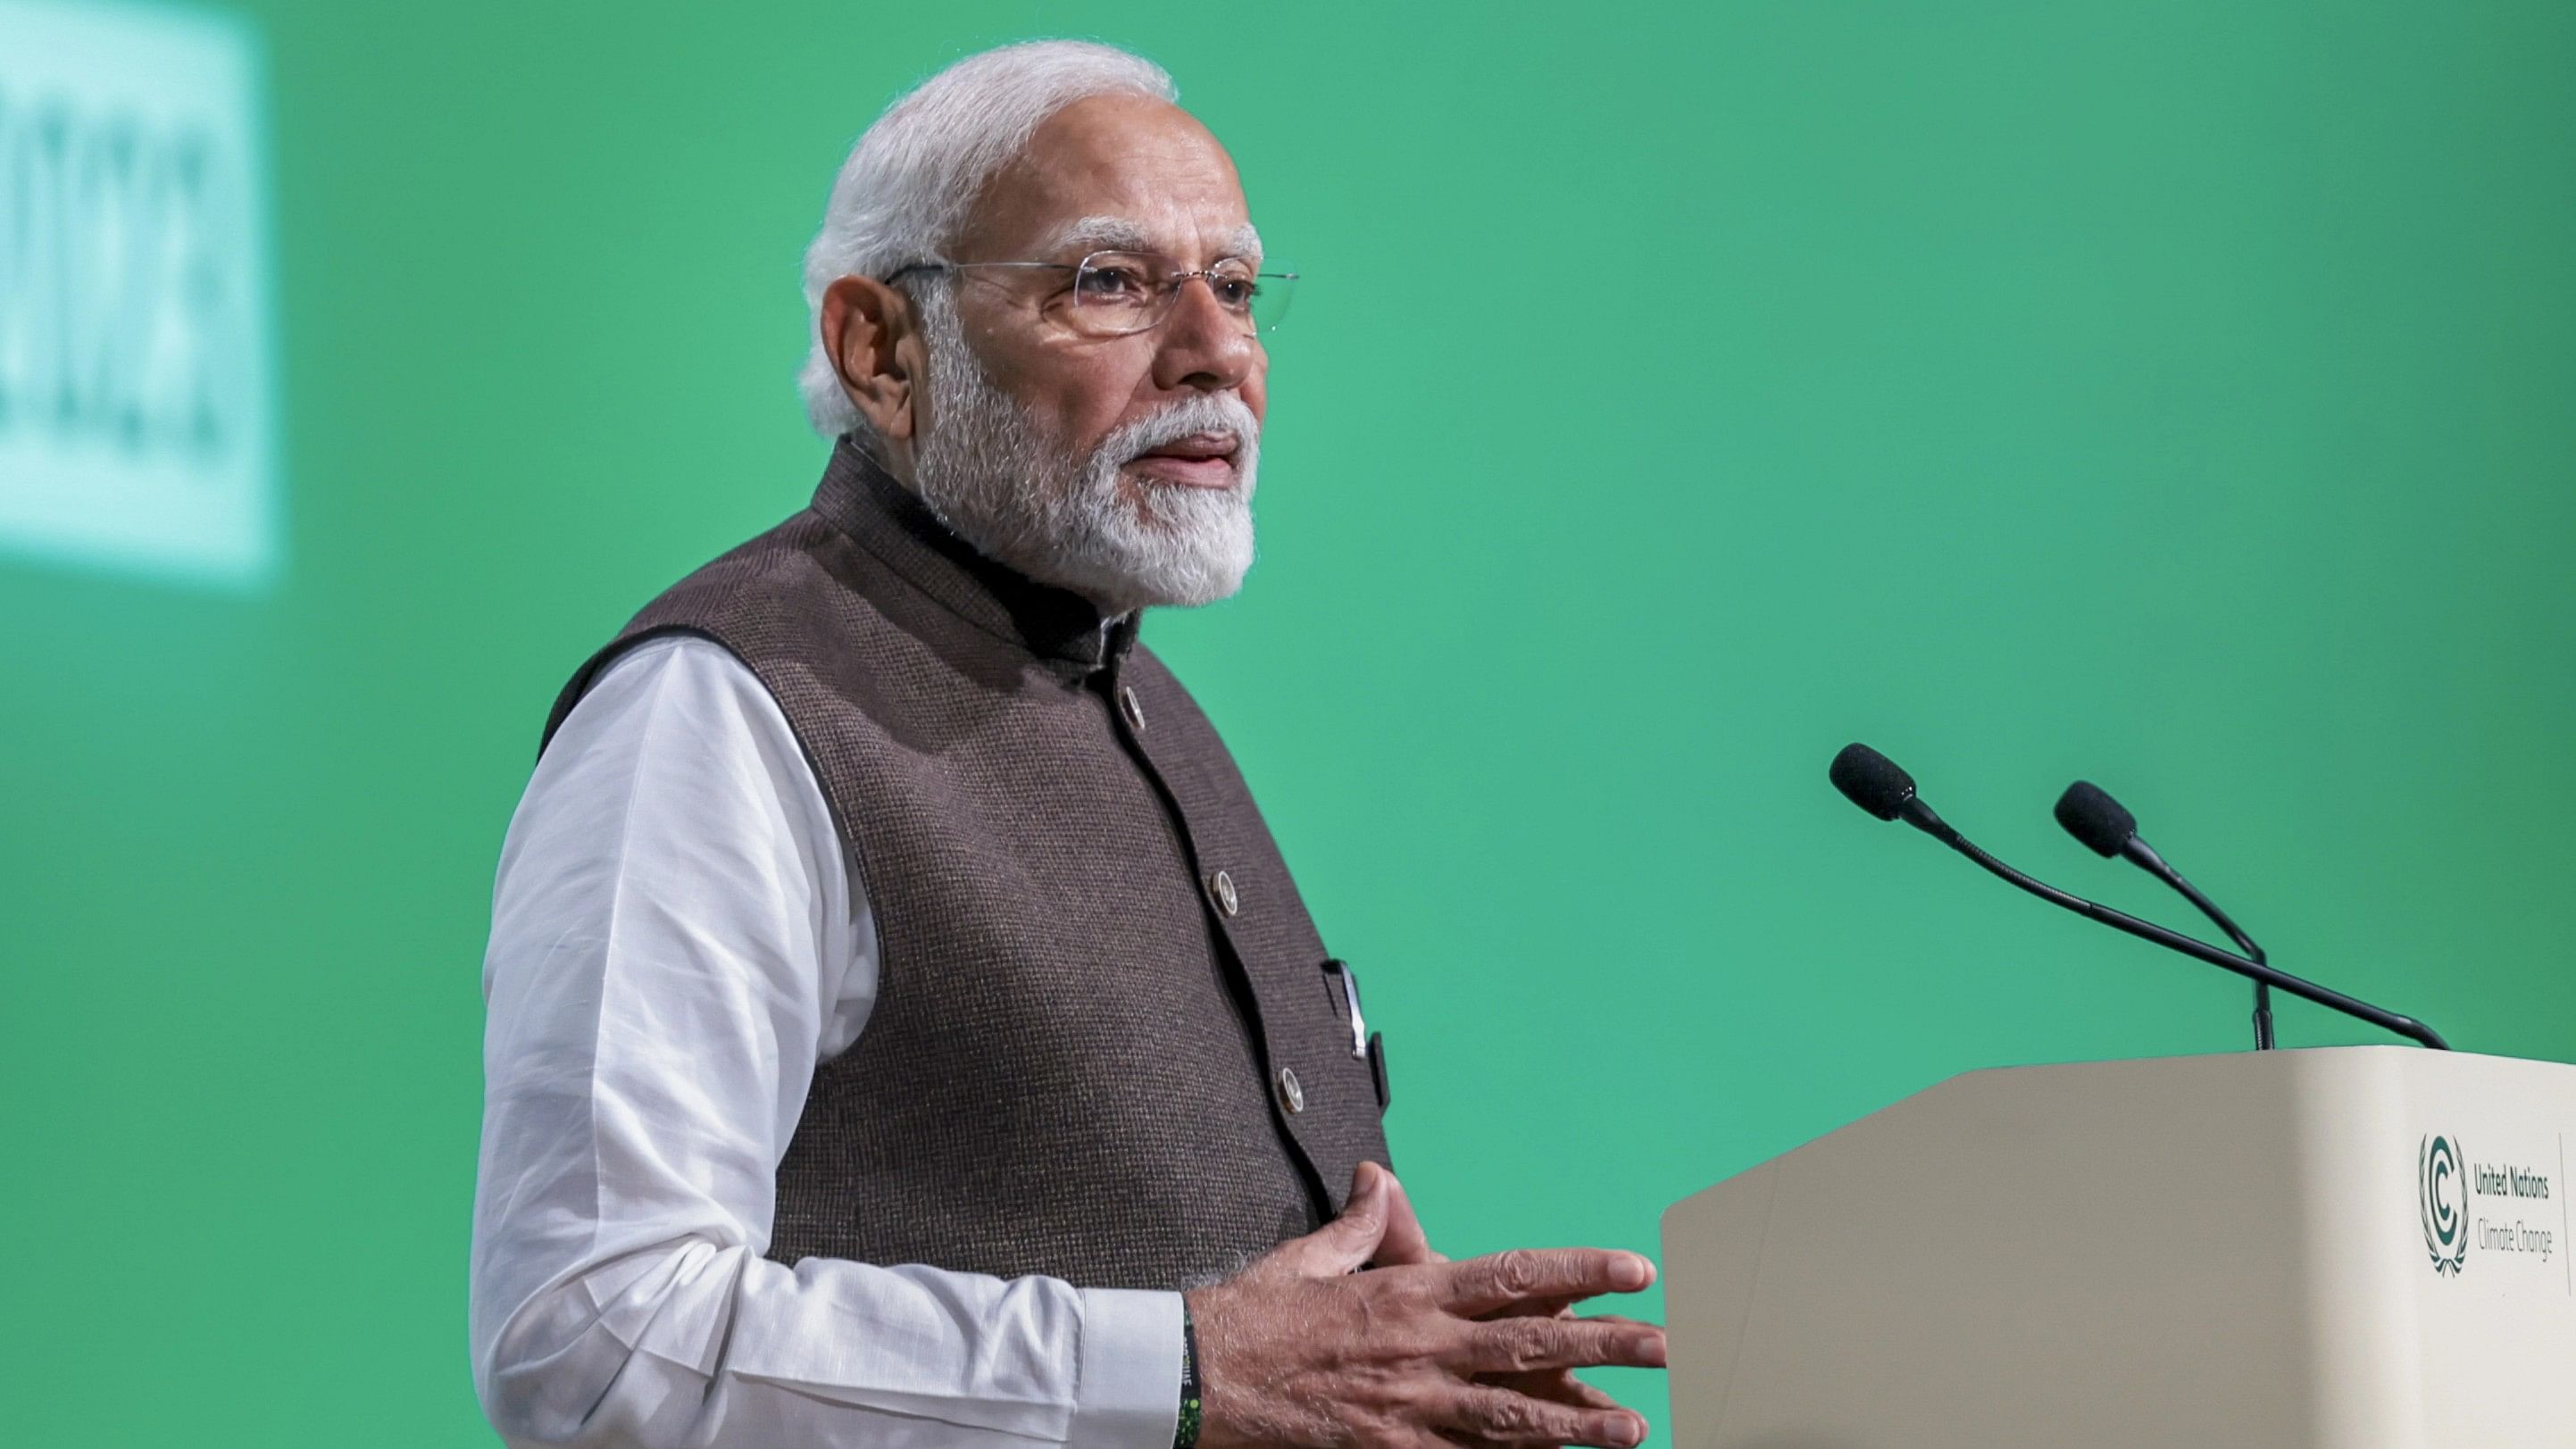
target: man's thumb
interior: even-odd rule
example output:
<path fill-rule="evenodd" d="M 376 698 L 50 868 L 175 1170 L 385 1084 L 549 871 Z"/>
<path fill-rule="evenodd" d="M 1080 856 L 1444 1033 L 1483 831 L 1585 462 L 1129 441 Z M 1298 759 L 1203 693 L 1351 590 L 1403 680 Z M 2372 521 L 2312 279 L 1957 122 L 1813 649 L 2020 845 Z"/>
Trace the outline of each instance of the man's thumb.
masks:
<path fill-rule="evenodd" d="M 1301 1276 L 1337 1276 L 1357 1271 L 1375 1256 L 1386 1232 L 1388 1199 L 1386 1173 L 1374 1164 L 1362 1162 L 1355 1175 L 1353 1189 L 1340 1215 L 1314 1232 L 1283 1245 L 1279 1252 L 1289 1270 Z"/>

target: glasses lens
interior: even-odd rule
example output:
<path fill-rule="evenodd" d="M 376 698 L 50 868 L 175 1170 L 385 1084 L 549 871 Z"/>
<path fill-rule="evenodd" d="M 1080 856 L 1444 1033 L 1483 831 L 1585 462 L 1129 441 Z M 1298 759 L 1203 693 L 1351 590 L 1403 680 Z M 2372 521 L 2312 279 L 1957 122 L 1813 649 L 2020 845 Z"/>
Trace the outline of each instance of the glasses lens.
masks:
<path fill-rule="evenodd" d="M 1144 254 L 1105 252 L 1086 257 L 1077 269 L 1072 295 L 1074 320 L 1084 330 L 1105 336 L 1140 331 L 1159 320 L 1166 276 L 1173 269 L 1168 260 Z"/>
<path fill-rule="evenodd" d="M 1295 271 L 1273 270 L 1259 273 L 1255 279 L 1250 311 L 1252 322 L 1258 332 L 1267 333 L 1277 328 L 1286 315 L 1297 278 Z"/>
<path fill-rule="evenodd" d="M 1193 272 L 1169 257 L 1149 253 L 1103 252 L 1087 256 L 1076 269 L 1069 316 L 1074 325 L 1090 335 L 1111 336 L 1140 332 L 1163 321 Z M 1221 261 L 1204 274 L 1218 306 L 1239 320 L 1246 332 L 1268 332 L 1283 318 L 1296 274 L 1282 270 L 1256 273 L 1248 262 Z"/>

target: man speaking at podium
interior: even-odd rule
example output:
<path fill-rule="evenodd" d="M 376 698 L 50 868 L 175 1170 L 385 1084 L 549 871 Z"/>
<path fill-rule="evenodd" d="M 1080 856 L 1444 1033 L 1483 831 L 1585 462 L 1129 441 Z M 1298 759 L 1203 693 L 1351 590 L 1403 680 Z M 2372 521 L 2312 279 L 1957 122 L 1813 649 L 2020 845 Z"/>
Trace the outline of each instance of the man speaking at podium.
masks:
<path fill-rule="evenodd" d="M 898 101 L 857 143 L 806 262 L 815 344 L 803 378 L 809 413 L 836 443 L 811 507 L 678 582 L 571 678 L 503 847 L 485 970 L 487 1092 L 474 1228 L 471 1325 L 478 1395 L 512 1443 L 937 1449 L 1636 1444 L 1645 1426 L 1571 1370 L 1663 1362 L 1661 1330 L 1569 1306 L 1651 1280 L 1643 1257 L 1600 1250 L 1529 1250 L 1450 1264 L 1433 1252 L 1384 1161 L 1385 1062 L 1345 966 L 1329 959 L 1249 794 L 1213 728 L 1137 635 L 1143 610 L 1227 597 L 1247 570 L 1269 324 L 1291 280 L 1266 263 L 1229 158 L 1150 63 L 1105 46 L 1048 41 L 971 56 Z"/>

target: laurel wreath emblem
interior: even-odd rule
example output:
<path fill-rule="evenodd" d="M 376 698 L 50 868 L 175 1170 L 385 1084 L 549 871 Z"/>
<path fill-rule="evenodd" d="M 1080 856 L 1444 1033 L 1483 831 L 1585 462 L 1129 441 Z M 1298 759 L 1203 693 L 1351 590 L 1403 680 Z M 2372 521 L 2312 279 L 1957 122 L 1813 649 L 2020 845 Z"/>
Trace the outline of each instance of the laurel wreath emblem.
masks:
<path fill-rule="evenodd" d="M 2437 1275 L 2463 1274 L 2469 1239 L 2466 1209 L 2466 1182 L 2457 1143 L 2444 1135 L 2427 1135 L 2419 1152 L 2419 1206 L 2426 1246 Z"/>

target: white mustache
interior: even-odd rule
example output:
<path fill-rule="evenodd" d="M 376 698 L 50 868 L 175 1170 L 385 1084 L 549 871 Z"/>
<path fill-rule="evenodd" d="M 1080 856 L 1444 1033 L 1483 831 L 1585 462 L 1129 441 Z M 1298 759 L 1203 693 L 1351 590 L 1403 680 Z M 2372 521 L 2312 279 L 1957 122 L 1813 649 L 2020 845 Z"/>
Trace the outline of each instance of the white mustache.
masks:
<path fill-rule="evenodd" d="M 1233 462 L 1239 476 L 1250 472 L 1246 465 L 1257 448 L 1259 425 L 1248 406 L 1233 392 L 1196 395 L 1121 426 L 1104 439 L 1099 451 L 1122 466 L 1156 449 L 1197 435 L 1224 434 L 1235 440 Z"/>

